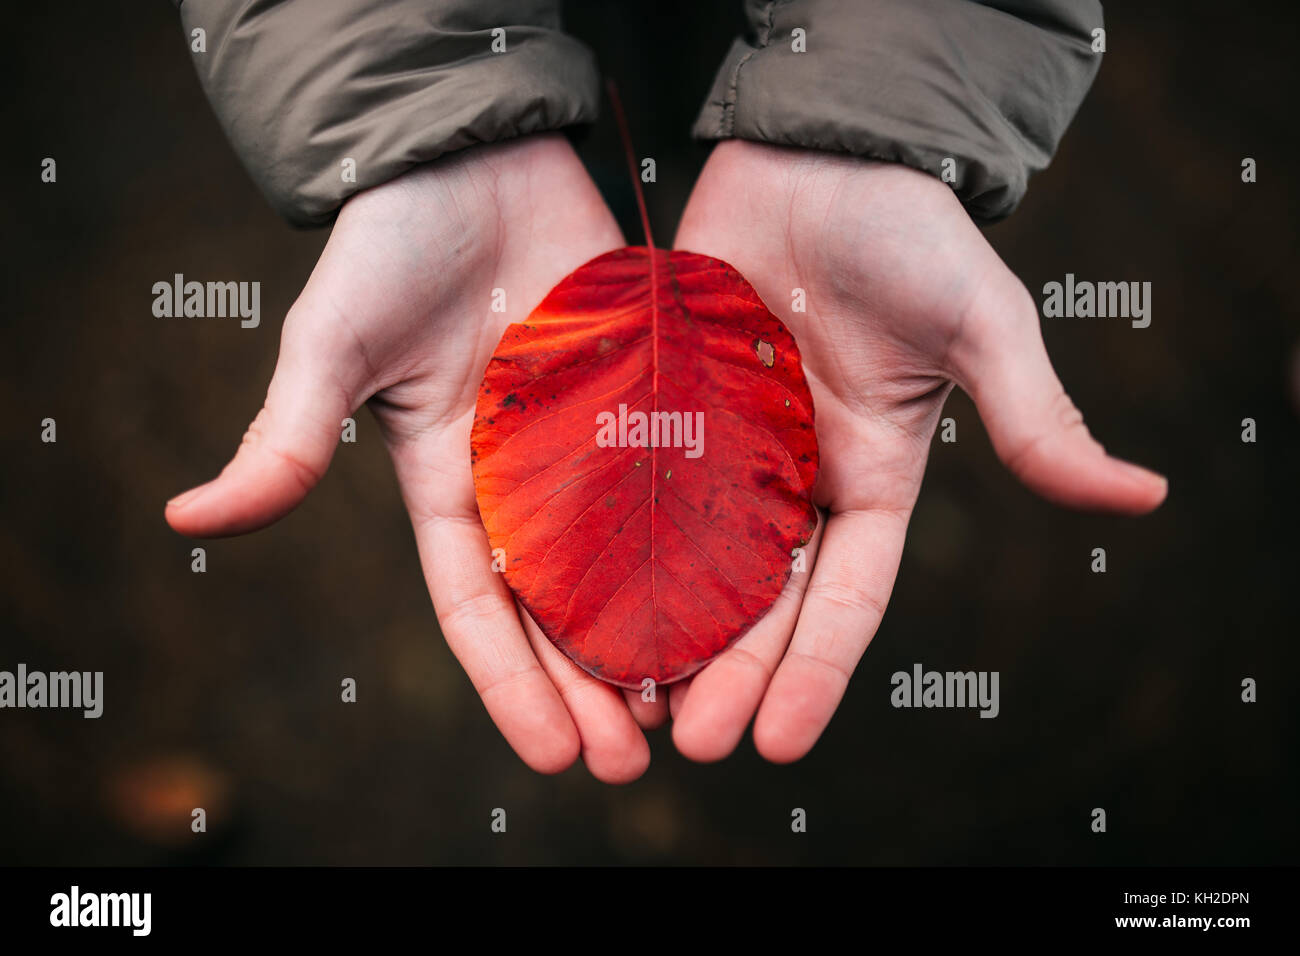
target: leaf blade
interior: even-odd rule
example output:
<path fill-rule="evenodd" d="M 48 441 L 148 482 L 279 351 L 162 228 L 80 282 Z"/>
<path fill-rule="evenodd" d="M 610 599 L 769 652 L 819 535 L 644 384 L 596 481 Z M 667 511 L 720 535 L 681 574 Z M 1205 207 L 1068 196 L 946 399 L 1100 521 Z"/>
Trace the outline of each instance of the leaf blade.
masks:
<path fill-rule="evenodd" d="M 550 640 L 586 671 L 621 687 L 638 688 L 645 676 L 664 684 L 687 677 L 729 646 L 771 607 L 790 572 L 790 551 L 809 538 L 817 520 L 810 498 L 818 464 L 812 402 L 793 338 L 738 272 L 719 260 L 686 252 L 630 247 L 598 257 L 562 281 L 524 323 L 508 328 L 484 376 L 471 439 L 476 494 L 491 547 L 505 549 L 507 582 Z M 656 413 L 677 446 L 601 446 L 596 415 L 615 413 L 622 404 L 627 438 L 635 443 L 634 412 Z M 683 446 L 693 421 L 703 421 L 699 450 Z"/>

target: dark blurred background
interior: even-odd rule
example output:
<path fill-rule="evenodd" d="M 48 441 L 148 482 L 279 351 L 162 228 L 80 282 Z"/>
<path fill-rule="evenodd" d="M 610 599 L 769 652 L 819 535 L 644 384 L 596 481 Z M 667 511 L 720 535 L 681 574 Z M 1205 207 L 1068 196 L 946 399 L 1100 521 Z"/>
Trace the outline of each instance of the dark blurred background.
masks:
<path fill-rule="evenodd" d="M 279 323 L 323 247 L 327 232 L 293 232 L 270 211 L 236 160 L 201 94 L 170 3 L 24 4 L 9 11 L 7 193 L 0 483 L 0 668 L 104 670 L 106 710 L 98 721 L 67 711 L 0 710 L 0 863 L 1161 863 L 1297 862 L 1297 590 L 1300 472 L 1295 7 L 1214 3 L 1110 4 L 1104 68 L 1050 170 L 1036 177 L 1019 212 L 987 235 L 1032 292 L 1063 275 L 1153 282 L 1154 322 L 1144 331 L 1117 320 L 1046 321 L 1044 336 L 1061 377 L 1107 449 L 1170 475 L 1170 500 L 1152 517 L 1130 520 L 1065 513 L 1034 498 L 1000 468 L 965 396 L 949 401 L 960 441 L 935 445 L 889 612 L 826 736 L 806 760 L 784 768 L 762 762 L 748 740 L 722 765 L 694 766 L 675 754 L 667 729 L 652 733 L 653 765 L 642 781 L 619 789 L 595 783 L 581 766 L 552 779 L 531 773 L 505 746 L 439 634 L 391 469 L 368 412 L 316 492 L 289 518 L 255 536 L 207 543 L 208 573 L 190 573 L 190 547 L 162 522 L 164 500 L 220 470 L 259 407 L 276 358 Z M 666 245 L 706 152 L 686 134 L 740 20 L 739 2 L 589 3 L 568 3 L 569 28 L 592 45 L 621 88 L 639 154 L 658 158 L 658 182 L 647 193 L 657 234 Z M 151 284 L 174 274 L 261 280 L 263 325 L 154 319 Z M 1002 715 L 891 709 L 889 675 L 918 661 L 931 668 L 1000 670 Z M 640 235 L 615 128 L 607 113 L 579 148 L 631 237 Z M 189 833 L 192 806 L 208 809 L 209 833 Z M 42 157 L 58 159 L 57 186 L 38 181 Z M 359 703 L 340 704 L 339 682 L 356 677 Z M 1109 573 L 1090 574 L 1090 551 L 1106 547 Z M 508 834 L 489 832 L 492 808 L 508 809 Z M 807 809 L 808 833 L 790 833 L 791 808 Z M 1090 832 L 1091 808 L 1107 808 L 1108 833 Z M 1259 703 L 1240 702 L 1242 678 L 1258 680 Z M 58 444 L 40 442 L 42 418 L 58 420 Z M 1244 156 L 1258 160 L 1258 183 L 1240 182 Z M 1258 421 L 1258 443 L 1239 440 L 1244 416 Z"/>

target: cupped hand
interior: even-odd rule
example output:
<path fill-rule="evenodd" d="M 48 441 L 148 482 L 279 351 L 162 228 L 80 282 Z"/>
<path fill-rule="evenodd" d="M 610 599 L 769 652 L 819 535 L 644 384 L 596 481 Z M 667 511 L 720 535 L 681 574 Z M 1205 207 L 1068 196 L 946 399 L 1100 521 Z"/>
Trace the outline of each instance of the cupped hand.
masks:
<path fill-rule="evenodd" d="M 556 134 L 470 149 L 420 167 L 345 202 L 320 260 L 284 322 L 277 366 L 263 407 L 221 476 L 168 502 L 166 518 L 175 530 L 196 537 L 240 534 L 268 525 L 295 508 L 322 477 L 339 442 L 343 420 L 368 401 L 383 432 L 413 525 L 430 595 L 443 633 L 505 738 L 527 764 L 542 772 L 560 772 L 580 755 L 594 776 L 613 783 L 634 779 L 646 770 L 650 751 L 637 721 L 656 722 L 639 705 L 636 719 L 622 693 L 582 672 L 551 645 L 517 604 L 493 564 L 477 508 L 470 466 L 470 430 L 481 376 L 507 324 L 521 321 L 563 277 L 590 259 L 624 244 L 617 225 L 569 144 Z"/>
<path fill-rule="evenodd" d="M 1041 337 L 1035 302 L 981 235 L 947 185 L 904 166 L 734 140 L 717 145 L 692 193 L 674 247 L 724 259 L 740 271 L 797 339 L 814 399 L 822 470 L 813 496 L 824 517 L 810 549 L 810 573 L 796 573 L 767 617 L 691 681 L 669 688 L 674 741 L 688 758 L 718 760 L 734 750 L 752 716 L 756 748 L 768 759 L 784 763 L 805 756 L 828 724 L 854 670 L 884 615 L 941 408 L 954 383 L 972 395 L 999 458 L 1029 489 L 1062 506 L 1137 515 L 1158 507 L 1167 492 L 1163 477 L 1109 456 L 1091 436 L 1050 365 Z M 806 311 L 792 311 L 797 289 L 803 289 Z"/>

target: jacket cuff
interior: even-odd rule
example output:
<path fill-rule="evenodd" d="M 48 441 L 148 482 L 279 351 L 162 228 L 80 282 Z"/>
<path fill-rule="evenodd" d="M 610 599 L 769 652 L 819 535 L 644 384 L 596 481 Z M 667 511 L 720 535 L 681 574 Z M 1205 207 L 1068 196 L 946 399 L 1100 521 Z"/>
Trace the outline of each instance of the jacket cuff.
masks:
<path fill-rule="evenodd" d="M 753 35 L 735 40 L 695 125 L 694 135 L 703 139 L 737 138 L 840 152 L 904 164 L 946 179 L 974 219 L 987 222 L 1009 216 L 1025 193 L 1030 174 L 1046 167 L 1100 66 L 1101 53 L 1093 53 L 1093 30 L 1104 26 L 1098 0 L 832 0 L 747 0 L 746 10 Z M 801 29 L 806 52 L 798 52 Z"/>
<path fill-rule="evenodd" d="M 279 213 L 297 226 L 327 224 L 350 195 L 394 178 L 411 167 L 461 148 L 594 121 L 600 87 L 593 57 L 585 47 L 561 31 L 557 0 L 284 0 L 275 4 L 225 0 L 185 0 L 179 11 L 200 81 L 229 139 L 256 183 Z M 195 50 L 193 30 L 204 30 L 204 51 Z"/>

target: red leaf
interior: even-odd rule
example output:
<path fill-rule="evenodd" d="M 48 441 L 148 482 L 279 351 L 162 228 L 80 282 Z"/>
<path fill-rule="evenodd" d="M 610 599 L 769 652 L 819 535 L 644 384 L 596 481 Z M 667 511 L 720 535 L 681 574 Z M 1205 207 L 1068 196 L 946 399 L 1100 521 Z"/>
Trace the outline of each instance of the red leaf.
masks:
<path fill-rule="evenodd" d="M 610 252 L 584 265 L 554 288 L 525 323 L 508 327 L 485 373 L 472 434 L 473 471 L 480 512 L 493 549 L 504 549 L 505 580 L 550 640 L 585 671 L 622 687 L 639 688 L 646 676 L 662 684 L 689 676 L 722 651 L 770 608 L 791 572 L 792 550 L 807 542 L 817 520 L 810 498 L 818 464 L 812 402 L 793 337 L 737 271 L 720 260 L 692 253 L 633 247 Z M 653 436 L 677 447 L 607 447 L 610 415 L 625 420 L 627 443 L 639 438 L 636 413 L 681 414 Z"/>

